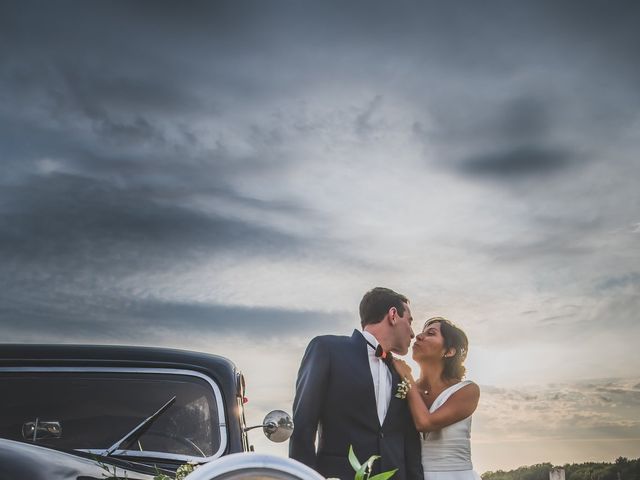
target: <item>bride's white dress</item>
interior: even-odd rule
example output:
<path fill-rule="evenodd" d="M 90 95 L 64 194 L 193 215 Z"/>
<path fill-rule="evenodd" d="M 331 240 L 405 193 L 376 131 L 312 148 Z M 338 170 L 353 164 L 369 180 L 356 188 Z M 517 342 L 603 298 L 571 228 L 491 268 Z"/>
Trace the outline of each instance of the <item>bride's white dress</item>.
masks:
<path fill-rule="evenodd" d="M 473 470 L 471 459 L 470 443 L 471 415 L 465 419 L 439 430 L 422 434 L 422 462 L 425 480 L 480 480 L 480 476 Z M 471 381 L 462 381 L 444 390 L 436 399 L 430 408 L 430 412 L 433 412 L 443 405 L 451 395 L 463 387 L 472 383 Z"/>

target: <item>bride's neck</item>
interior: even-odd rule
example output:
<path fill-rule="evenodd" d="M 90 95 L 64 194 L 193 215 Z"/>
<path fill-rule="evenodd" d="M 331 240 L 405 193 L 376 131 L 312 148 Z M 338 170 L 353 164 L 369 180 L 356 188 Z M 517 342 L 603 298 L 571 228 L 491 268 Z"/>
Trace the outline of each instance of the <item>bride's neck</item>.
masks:
<path fill-rule="evenodd" d="M 439 390 L 447 384 L 442 377 L 443 369 L 441 365 L 427 364 L 420 364 L 420 377 L 418 382 L 421 386 L 423 388 L 427 390 Z"/>

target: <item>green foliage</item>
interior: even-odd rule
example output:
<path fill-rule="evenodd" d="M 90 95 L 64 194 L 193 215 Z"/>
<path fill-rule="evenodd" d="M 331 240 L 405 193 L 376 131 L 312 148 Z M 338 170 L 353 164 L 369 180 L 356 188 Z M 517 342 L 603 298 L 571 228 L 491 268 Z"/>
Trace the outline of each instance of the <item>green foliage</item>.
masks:
<path fill-rule="evenodd" d="M 191 463 L 185 463 L 177 468 L 175 478 L 171 477 L 165 474 L 160 473 L 156 468 L 157 475 L 153 476 L 153 480 L 184 480 L 184 478 L 196 469 L 198 465 Z"/>
<path fill-rule="evenodd" d="M 117 468 L 114 465 L 110 466 L 97 459 L 96 460 L 99 467 L 106 471 L 106 473 L 102 473 L 102 476 L 107 480 L 128 480 L 127 473 L 123 469 L 124 477 L 119 477 Z"/>
<path fill-rule="evenodd" d="M 487 472 L 482 475 L 482 480 L 549 480 L 549 473 L 553 466 L 549 463 L 544 463 L 526 467 L 521 467 L 517 469 L 506 472 L 501 470 L 494 472 Z"/>
<path fill-rule="evenodd" d="M 612 463 L 602 463 L 590 462 L 578 464 L 566 464 L 560 467 L 565 470 L 565 480 L 640 480 L 640 459 L 631 460 L 624 457 L 619 457 Z M 485 472 L 482 476 L 482 480 L 548 480 L 550 470 L 555 467 L 549 463 L 544 463 L 508 471 L 501 471 L 503 470 Z"/>
<path fill-rule="evenodd" d="M 619 457 L 613 464 L 607 463 L 596 463 L 592 462 L 580 464 L 566 465 L 565 470 L 566 480 L 640 480 L 640 459 L 632 460 L 623 457 Z"/>
<path fill-rule="evenodd" d="M 199 465 L 189 462 L 179 466 L 176 471 L 175 477 L 172 477 L 163 473 L 155 466 L 156 475 L 154 475 L 153 480 L 184 480 L 185 477 L 196 469 Z M 118 470 L 115 465 L 110 466 L 96 458 L 96 461 L 101 468 L 107 472 L 102 474 L 105 480 L 129 480 L 126 472 L 123 468 L 124 477 L 120 477 L 118 474 Z"/>
<path fill-rule="evenodd" d="M 393 476 L 397 471 L 399 469 L 395 469 L 377 474 L 369 478 L 373 464 L 381 456 L 375 455 L 371 456 L 368 460 L 361 464 L 356 456 L 352 446 L 350 444 L 348 455 L 348 459 L 355 472 L 354 480 L 387 480 Z"/>

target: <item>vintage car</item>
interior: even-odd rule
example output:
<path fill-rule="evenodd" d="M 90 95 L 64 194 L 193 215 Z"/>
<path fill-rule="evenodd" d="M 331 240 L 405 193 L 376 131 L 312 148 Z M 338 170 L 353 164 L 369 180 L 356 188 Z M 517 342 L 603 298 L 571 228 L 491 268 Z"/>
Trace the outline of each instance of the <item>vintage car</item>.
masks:
<path fill-rule="evenodd" d="M 267 415 L 262 425 L 246 427 L 244 413 L 245 385 L 243 376 L 229 359 L 209 354 L 152 347 L 70 345 L 11 345 L 0 345 L 0 480 L 124 479 L 139 480 L 167 477 L 174 478 L 178 469 L 186 464 L 204 465 L 191 474 L 198 478 L 233 477 L 233 472 L 248 472 L 244 479 L 255 475 L 270 478 L 323 478 L 294 460 L 242 452 L 252 451 L 246 431 L 259 426 L 272 441 L 286 441 L 294 428 L 291 419 L 285 412 L 276 410 Z"/>

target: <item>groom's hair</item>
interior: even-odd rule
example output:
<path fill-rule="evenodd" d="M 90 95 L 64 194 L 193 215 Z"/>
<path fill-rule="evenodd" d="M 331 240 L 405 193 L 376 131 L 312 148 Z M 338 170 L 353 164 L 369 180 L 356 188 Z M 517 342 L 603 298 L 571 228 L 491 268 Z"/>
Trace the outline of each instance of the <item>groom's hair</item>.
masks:
<path fill-rule="evenodd" d="M 376 324 L 382 321 L 390 308 L 395 307 L 400 316 L 404 315 L 405 308 L 404 304 L 409 302 L 407 297 L 390 289 L 382 287 L 377 287 L 365 293 L 360 303 L 359 309 L 362 327 L 371 324 Z"/>

